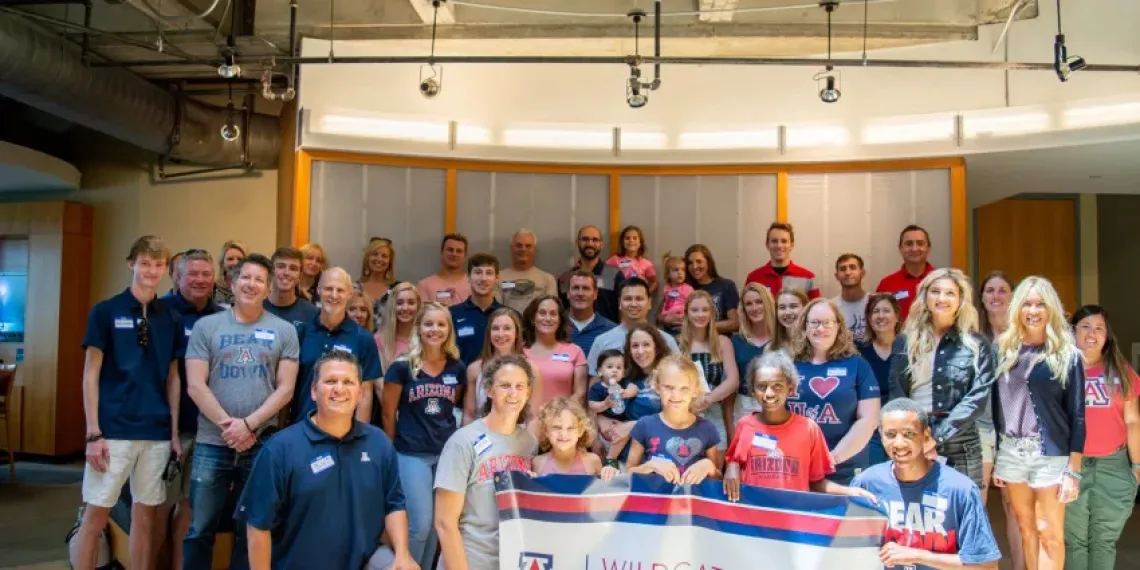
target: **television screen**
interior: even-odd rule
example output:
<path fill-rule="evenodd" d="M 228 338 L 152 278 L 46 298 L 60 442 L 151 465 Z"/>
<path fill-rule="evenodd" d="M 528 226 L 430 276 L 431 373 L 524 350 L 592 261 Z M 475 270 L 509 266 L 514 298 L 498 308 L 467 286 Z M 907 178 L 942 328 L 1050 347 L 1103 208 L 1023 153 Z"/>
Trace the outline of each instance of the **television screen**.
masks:
<path fill-rule="evenodd" d="M 0 274 L 0 342 L 23 342 L 25 329 L 25 313 L 27 282 L 27 274 Z"/>

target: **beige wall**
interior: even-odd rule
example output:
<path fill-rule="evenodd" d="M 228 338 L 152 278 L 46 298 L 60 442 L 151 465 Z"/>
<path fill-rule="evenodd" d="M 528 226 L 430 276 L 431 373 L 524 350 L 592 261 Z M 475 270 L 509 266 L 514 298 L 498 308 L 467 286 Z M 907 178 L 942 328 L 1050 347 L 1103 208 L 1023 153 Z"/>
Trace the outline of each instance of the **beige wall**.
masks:
<path fill-rule="evenodd" d="M 1136 304 L 1136 284 L 1140 276 L 1135 260 L 1140 259 L 1140 240 L 1136 240 L 1136 212 L 1140 211 L 1140 195 L 1111 195 L 1103 194 L 1097 196 L 1098 246 L 1100 303 L 1109 311 L 1111 324 L 1120 346 L 1126 357 L 1132 360 L 1132 343 L 1140 341 L 1140 304 Z"/>

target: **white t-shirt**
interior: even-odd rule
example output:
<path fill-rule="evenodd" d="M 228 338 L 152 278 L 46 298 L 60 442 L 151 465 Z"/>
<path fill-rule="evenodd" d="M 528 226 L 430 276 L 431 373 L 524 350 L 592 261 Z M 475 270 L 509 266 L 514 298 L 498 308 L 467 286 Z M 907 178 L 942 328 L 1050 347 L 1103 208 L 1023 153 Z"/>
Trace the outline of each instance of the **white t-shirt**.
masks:
<path fill-rule="evenodd" d="M 841 295 L 832 299 L 842 313 L 848 329 L 852 332 L 855 342 L 861 342 L 865 340 L 867 323 L 865 317 L 865 311 L 868 299 L 868 295 L 865 294 L 860 300 L 853 302 L 844 301 Z"/>

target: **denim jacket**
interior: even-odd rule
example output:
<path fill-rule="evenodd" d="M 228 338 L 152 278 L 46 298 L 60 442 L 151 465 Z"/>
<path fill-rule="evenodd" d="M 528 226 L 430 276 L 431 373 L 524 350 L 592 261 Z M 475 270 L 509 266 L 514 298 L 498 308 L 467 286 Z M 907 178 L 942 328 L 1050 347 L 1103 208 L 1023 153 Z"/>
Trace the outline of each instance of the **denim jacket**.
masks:
<path fill-rule="evenodd" d="M 938 345 L 932 372 L 933 391 L 931 419 L 932 433 L 936 441 L 940 445 L 964 433 L 976 433 L 975 422 L 984 414 L 994 381 L 994 358 L 991 344 L 981 334 L 971 333 L 980 347 L 977 358 L 963 342 L 957 330 L 952 329 L 943 336 Z M 913 382 L 908 365 L 906 336 L 901 334 L 895 339 L 892 349 L 889 384 L 892 399 L 911 396 Z"/>
<path fill-rule="evenodd" d="M 1083 452 L 1086 436 L 1085 403 L 1085 377 L 1082 357 L 1078 354 L 1073 356 L 1067 371 L 1064 386 L 1057 379 L 1044 361 L 1035 363 L 1028 376 L 1030 399 L 1037 418 L 1038 429 L 1042 442 L 1042 455 L 1053 457 Z M 992 405 L 995 427 L 1000 438 L 1004 434 L 1004 418 L 1001 400 L 995 385 L 992 397 Z"/>

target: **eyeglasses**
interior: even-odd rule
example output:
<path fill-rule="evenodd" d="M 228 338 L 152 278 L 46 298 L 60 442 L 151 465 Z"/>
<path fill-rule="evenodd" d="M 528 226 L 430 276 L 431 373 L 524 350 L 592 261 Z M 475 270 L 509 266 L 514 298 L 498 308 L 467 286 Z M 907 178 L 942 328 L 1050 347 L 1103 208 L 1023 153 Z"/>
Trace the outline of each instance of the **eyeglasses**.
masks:
<path fill-rule="evenodd" d="M 819 329 L 824 328 L 828 329 L 833 328 L 839 323 L 835 320 L 826 320 L 822 321 L 818 320 L 812 320 L 807 322 L 807 327 L 810 329 Z"/>
<path fill-rule="evenodd" d="M 136 329 L 138 345 L 144 349 L 148 347 L 149 339 L 149 323 L 147 317 L 142 316 L 138 318 Z"/>

